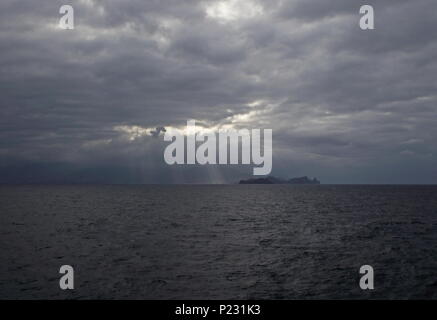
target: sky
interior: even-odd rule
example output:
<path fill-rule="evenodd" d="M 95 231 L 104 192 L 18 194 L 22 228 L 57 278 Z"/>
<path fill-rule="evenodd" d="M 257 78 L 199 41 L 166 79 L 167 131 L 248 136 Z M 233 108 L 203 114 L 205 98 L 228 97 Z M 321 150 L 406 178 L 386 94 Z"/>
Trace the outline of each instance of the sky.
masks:
<path fill-rule="evenodd" d="M 273 129 L 273 175 L 283 178 L 302 176 L 316 177 L 324 183 L 437 184 L 437 2 L 433 0 L 356 0 L 239 0 L 205 1 L 187 0 L 73 0 L 68 3 L 74 7 L 75 30 L 59 29 L 59 8 L 66 2 L 49 0 L 30 1 L 2 0 L 0 4 L 0 183 L 230 183 L 252 176 L 253 165 L 245 166 L 168 166 L 162 157 L 166 146 L 161 128 L 183 128 L 188 120 L 193 119 L 204 128 L 223 127 Z M 360 5 L 371 4 L 375 10 L 375 29 L 364 31 L 359 28 Z"/>

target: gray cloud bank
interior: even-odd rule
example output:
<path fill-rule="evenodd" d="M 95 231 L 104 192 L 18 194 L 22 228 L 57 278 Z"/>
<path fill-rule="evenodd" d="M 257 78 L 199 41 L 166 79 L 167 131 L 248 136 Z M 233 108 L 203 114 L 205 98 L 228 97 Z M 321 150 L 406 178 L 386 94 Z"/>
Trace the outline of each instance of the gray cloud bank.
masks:
<path fill-rule="evenodd" d="M 181 127 L 191 118 L 207 126 L 231 124 L 237 128 L 273 128 L 273 174 L 286 177 L 305 175 L 316 176 L 324 183 L 437 183 L 436 154 L 437 120 L 437 2 L 433 0 L 407 1 L 400 0 L 366 1 L 335 0 L 211 1 L 150 0 L 146 1 L 87 0 L 70 2 L 75 9 L 75 30 L 58 29 L 60 1 L 26 1 L 2 0 L 0 6 L 0 183 L 142 183 L 231 182 L 250 175 L 252 167 L 168 167 L 163 160 L 164 143 L 159 137 L 162 127 Z M 376 29 L 372 31 L 359 30 L 359 6 L 373 3 L 376 14 Z"/>

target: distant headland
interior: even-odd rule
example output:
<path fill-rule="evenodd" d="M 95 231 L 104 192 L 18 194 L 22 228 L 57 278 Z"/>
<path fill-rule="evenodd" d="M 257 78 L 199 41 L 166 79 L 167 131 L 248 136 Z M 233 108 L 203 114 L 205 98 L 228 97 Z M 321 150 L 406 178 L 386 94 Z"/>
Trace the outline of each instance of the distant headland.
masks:
<path fill-rule="evenodd" d="M 240 180 L 239 184 L 284 184 L 303 185 L 301 184 L 308 185 L 316 185 L 321 184 L 319 180 L 315 178 L 311 179 L 306 176 L 301 177 L 293 178 L 286 180 L 278 178 L 271 176 L 267 176 L 269 177 L 261 178 L 253 178 L 245 180 Z"/>

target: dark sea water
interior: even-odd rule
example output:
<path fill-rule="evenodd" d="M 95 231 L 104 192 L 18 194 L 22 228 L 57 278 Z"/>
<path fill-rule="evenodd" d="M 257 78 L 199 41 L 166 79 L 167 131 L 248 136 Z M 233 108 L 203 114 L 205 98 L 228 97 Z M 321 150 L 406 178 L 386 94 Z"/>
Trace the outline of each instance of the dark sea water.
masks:
<path fill-rule="evenodd" d="M 63 299 L 70 298 L 91 299 L 310 299 L 327 298 L 378 299 L 437 298 L 437 186 L 322 186 L 252 185 L 211 185 L 203 186 L 0 186 L 0 299 Z M 75 272 L 75 291 L 59 290 L 59 267 L 64 264 L 73 265 Z M 375 269 L 375 288 L 372 292 L 359 289 L 359 267 L 368 264 Z"/>

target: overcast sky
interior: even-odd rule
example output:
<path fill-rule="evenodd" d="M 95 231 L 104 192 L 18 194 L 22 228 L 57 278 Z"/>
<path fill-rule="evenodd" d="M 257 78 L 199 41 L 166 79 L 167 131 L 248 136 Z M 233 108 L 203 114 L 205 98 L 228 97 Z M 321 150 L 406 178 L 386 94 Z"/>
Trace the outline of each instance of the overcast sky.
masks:
<path fill-rule="evenodd" d="M 123 183 L 146 183 L 233 182 L 252 174 L 252 167 L 192 166 L 167 166 L 163 159 L 163 151 L 167 143 L 149 131 L 157 127 L 183 127 L 190 118 L 206 128 L 227 125 L 237 128 L 273 128 L 273 174 L 280 177 L 315 176 L 325 183 L 437 183 L 437 0 L 378 0 L 368 1 L 336 0 L 226 0 L 222 1 L 168 0 L 79 0 L 68 2 L 75 8 L 75 30 L 63 30 L 58 27 L 60 7 L 65 1 L 42 0 L 34 1 L 0 0 L 0 183 L 52 182 Z M 362 4 L 372 4 L 375 9 L 375 31 L 362 31 L 359 27 L 359 9 Z"/>

